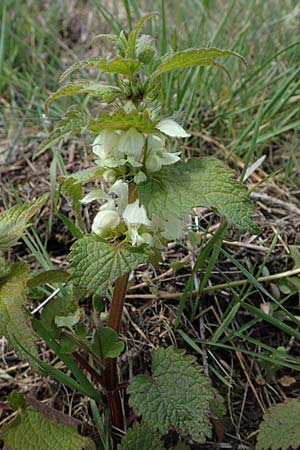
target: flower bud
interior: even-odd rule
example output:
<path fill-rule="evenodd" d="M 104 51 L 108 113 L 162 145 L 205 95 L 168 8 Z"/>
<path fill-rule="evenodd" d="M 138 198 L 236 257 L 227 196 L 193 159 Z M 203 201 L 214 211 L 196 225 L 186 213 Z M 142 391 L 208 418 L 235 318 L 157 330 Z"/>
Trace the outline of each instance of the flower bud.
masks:
<path fill-rule="evenodd" d="M 152 61 L 156 53 L 155 49 L 153 46 L 153 40 L 151 36 L 149 35 L 143 35 L 137 40 L 136 49 L 136 55 L 139 60 L 140 61 L 145 64 L 150 64 Z"/>
<path fill-rule="evenodd" d="M 103 209 L 98 212 L 94 219 L 92 226 L 92 231 L 96 234 L 102 237 L 106 237 L 110 232 L 111 230 L 116 228 L 119 224 L 120 222 L 120 218 L 118 212 L 114 210 Z"/>

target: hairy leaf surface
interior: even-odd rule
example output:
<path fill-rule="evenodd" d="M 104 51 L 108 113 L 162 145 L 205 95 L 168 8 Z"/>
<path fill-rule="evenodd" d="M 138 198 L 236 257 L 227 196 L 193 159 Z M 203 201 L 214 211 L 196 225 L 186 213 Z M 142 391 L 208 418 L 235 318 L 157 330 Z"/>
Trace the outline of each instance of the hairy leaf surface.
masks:
<path fill-rule="evenodd" d="M 84 68 L 97 68 L 104 72 L 120 74 L 125 75 L 131 75 L 138 70 L 142 65 L 139 61 L 127 58 L 116 57 L 110 60 L 105 58 L 95 56 L 97 57 L 92 57 L 85 60 L 79 61 L 70 66 L 61 76 L 59 82 L 63 81 L 72 73 L 77 70 Z M 100 35 L 97 37 L 104 37 L 108 35 Z M 110 36 L 111 40 L 115 40 L 115 37 L 111 37 Z"/>
<path fill-rule="evenodd" d="M 117 278 L 123 274 L 132 270 L 139 264 L 145 262 L 148 256 L 144 249 L 123 246 L 116 247 L 106 242 L 104 242 L 95 236 L 89 235 L 77 241 L 72 247 L 70 255 L 71 267 L 71 281 L 75 284 L 101 295 L 106 295 L 107 290 Z"/>
<path fill-rule="evenodd" d="M 155 128 L 156 122 L 152 121 L 149 116 L 148 112 L 140 113 L 135 110 L 129 113 L 122 110 L 119 110 L 112 114 L 112 115 L 105 113 L 99 115 L 97 120 L 91 120 L 88 129 L 97 134 L 98 134 L 105 129 L 123 130 L 127 130 L 132 127 L 141 132 L 145 132 L 149 133 L 157 131 Z"/>
<path fill-rule="evenodd" d="M 225 167 L 217 160 L 203 159 L 194 159 L 187 162 L 188 163 L 179 162 L 174 165 L 168 166 L 155 174 L 144 183 L 138 185 L 139 196 L 151 218 L 154 213 L 165 219 L 169 216 L 176 216 L 181 217 L 183 214 L 190 213 L 191 208 L 198 206 L 216 208 L 222 216 L 224 216 L 228 222 L 241 230 L 248 230 L 255 233 L 259 231 L 251 216 L 253 212 L 253 205 L 249 198 L 247 188 L 237 181 L 233 179 L 233 172 Z"/>
<path fill-rule="evenodd" d="M 6 447 L 10 450 L 87 450 L 95 450 L 96 448 L 92 440 L 82 436 L 78 433 L 76 425 L 67 425 L 54 422 L 50 420 L 38 411 L 34 411 L 31 407 L 27 407 L 25 410 L 21 411 L 18 415 L 12 422 L 5 426 L 2 432 L 2 437 Z"/>
<path fill-rule="evenodd" d="M 211 434 L 211 429 L 208 417 L 210 410 L 210 402 L 214 395 L 208 378 L 201 373 L 201 368 L 195 364 L 195 358 L 186 354 L 182 351 L 171 348 L 164 349 L 160 348 L 154 352 L 152 362 L 152 377 L 141 375 L 134 377 L 129 388 L 130 403 L 138 415 L 141 415 L 143 419 L 164 434 L 174 427 L 179 433 L 185 436 L 189 435 L 197 442 L 203 443 Z"/>
<path fill-rule="evenodd" d="M 127 431 L 126 435 L 122 440 L 122 444 L 118 446 L 118 450 L 164 450 L 165 448 L 162 443 L 161 439 L 161 435 L 147 423 L 143 423 L 141 424 L 137 424 Z"/>
<path fill-rule="evenodd" d="M 264 419 L 259 428 L 256 450 L 279 450 L 298 449 L 300 446 L 300 399 L 291 399 L 284 403 L 275 405 L 270 408 L 268 412 L 264 415 Z"/>
<path fill-rule="evenodd" d="M 90 119 L 87 113 L 81 110 L 80 106 L 72 105 L 66 112 L 59 121 L 58 121 L 53 130 L 41 143 L 37 148 L 35 154 L 36 156 L 40 154 L 48 148 L 54 145 L 63 139 L 69 136 L 84 132 Z"/>
<path fill-rule="evenodd" d="M 22 263 L 17 263 L 12 265 L 9 275 L 1 279 L 0 286 L 0 336 L 4 335 L 7 339 L 10 345 L 15 348 L 21 357 L 27 356 L 19 347 L 16 340 L 22 343 L 32 354 L 37 355 L 36 344 L 35 345 L 36 337 L 31 327 L 29 317 L 26 316 L 24 305 L 26 301 L 26 284 L 29 278 L 27 265 Z"/>
<path fill-rule="evenodd" d="M 16 245 L 18 241 L 25 231 L 32 216 L 38 212 L 41 208 L 45 202 L 48 196 L 44 195 L 38 199 L 26 205 L 21 206 L 17 205 L 3 212 L 0 216 L 0 251 L 8 251 L 12 246 Z"/>
<path fill-rule="evenodd" d="M 157 67 L 155 71 L 151 77 L 154 78 L 162 74 L 167 72 L 191 67 L 196 66 L 214 66 L 223 70 L 227 72 L 226 68 L 214 60 L 214 58 L 221 57 L 229 56 L 233 56 L 237 57 L 245 62 L 241 55 L 235 52 L 213 48 L 201 48 L 199 49 L 190 49 L 165 55 L 162 59 L 161 64 Z"/>
<path fill-rule="evenodd" d="M 45 103 L 46 111 L 52 102 L 62 97 L 75 95 L 82 94 L 89 94 L 98 97 L 99 101 L 109 103 L 113 101 L 118 97 L 122 96 L 122 91 L 118 87 L 114 86 L 108 86 L 101 83 L 88 80 L 75 80 L 77 81 L 70 82 L 61 87 L 55 92 L 49 96 Z"/>

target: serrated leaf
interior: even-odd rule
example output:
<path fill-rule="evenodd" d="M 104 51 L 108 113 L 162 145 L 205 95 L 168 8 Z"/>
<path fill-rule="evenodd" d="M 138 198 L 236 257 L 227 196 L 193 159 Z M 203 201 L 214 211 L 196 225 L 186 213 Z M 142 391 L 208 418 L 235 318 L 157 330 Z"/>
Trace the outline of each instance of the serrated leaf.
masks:
<path fill-rule="evenodd" d="M 211 436 L 211 429 L 208 417 L 210 410 L 210 402 L 213 397 L 213 392 L 208 378 L 201 373 L 201 368 L 195 364 L 195 358 L 184 353 L 184 351 L 171 348 L 164 349 L 160 348 L 154 352 L 152 362 L 152 377 L 141 375 L 134 377 L 129 388 L 130 404 L 138 415 L 141 415 L 143 419 L 164 434 L 174 427 L 181 435 L 186 436 L 190 435 L 195 441 L 200 443 L 205 442 L 206 438 Z"/>
<path fill-rule="evenodd" d="M 237 181 L 233 179 L 233 171 L 226 168 L 218 160 L 202 159 L 194 159 L 190 160 L 186 163 L 180 162 L 166 167 L 155 174 L 145 182 L 138 185 L 139 198 L 146 208 L 150 217 L 155 213 L 164 219 L 174 216 L 181 217 L 183 214 L 190 213 L 191 208 L 198 206 L 216 208 L 222 216 L 224 216 L 228 222 L 241 230 L 248 230 L 254 233 L 259 232 L 259 229 L 251 217 L 254 208 L 249 198 L 248 192 L 246 187 Z"/>
<path fill-rule="evenodd" d="M 85 68 L 97 68 L 103 72 L 120 74 L 125 75 L 131 75 L 137 71 L 142 65 L 139 61 L 127 58 L 116 57 L 110 60 L 105 58 L 95 56 L 97 57 L 92 57 L 85 60 L 79 61 L 70 66 L 61 76 L 59 82 L 63 81 L 73 72 L 80 69 Z M 103 37 L 106 35 L 98 35 Z"/>
<path fill-rule="evenodd" d="M 80 106 L 75 105 L 71 106 L 57 123 L 54 128 L 52 132 L 46 137 L 36 149 L 35 156 L 40 154 L 47 149 L 68 136 L 77 134 L 82 132 L 86 130 L 87 125 L 90 119 L 87 113 L 81 110 Z"/>
<path fill-rule="evenodd" d="M 105 129 L 123 130 L 127 130 L 133 126 L 137 131 L 149 133 L 158 132 L 155 128 L 157 122 L 151 120 L 149 116 L 148 112 L 141 113 L 135 110 L 127 114 L 122 110 L 118 110 L 111 115 L 106 113 L 100 114 L 97 120 L 91 120 L 89 124 L 88 129 L 98 134 Z"/>
<path fill-rule="evenodd" d="M 19 347 L 16 340 L 21 342 L 32 354 L 37 355 L 36 344 L 36 337 L 31 327 L 29 318 L 26 315 L 24 304 L 26 301 L 26 284 L 29 278 L 27 265 L 22 263 L 16 263 L 11 266 L 11 270 L 8 276 L 2 279 L 0 283 L 0 336 L 4 335 L 7 339 L 9 344 L 16 349 L 17 353 L 22 357 L 27 356 Z"/>
<path fill-rule="evenodd" d="M 4 257 L 0 254 L 0 279 L 8 275 L 11 269 L 11 263 L 7 262 Z"/>
<path fill-rule="evenodd" d="M 70 269 L 71 273 L 71 281 L 76 285 L 78 285 L 100 295 L 106 295 L 107 290 L 118 277 L 134 269 L 137 265 L 146 261 L 148 255 L 145 250 L 140 247 L 137 249 L 130 246 L 114 246 L 101 240 L 97 236 L 89 235 L 77 241 L 73 244 L 69 258 L 71 263 Z"/>
<path fill-rule="evenodd" d="M 161 435 L 147 423 L 142 423 L 140 424 L 135 424 L 132 428 L 128 430 L 125 436 L 122 440 L 122 444 L 118 446 L 118 450 L 164 450 L 165 448 L 162 443 L 161 439 Z"/>
<path fill-rule="evenodd" d="M 119 57 L 115 57 L 114 59 L 101 61 L 99 65 L 98 66 L 99 69 L 105 72 L 118 74 L 130 76 L 134 74 L 136 72 L 142 67 L 142 63 L 137 60 L 127 58 L 127 59 Z"/>
<path fill-rule="evenodd" d="M 118 97 L 122 97 L 122 91 L 118 87 L 114 86 L 106 86 L 101 83 L 88 80 L 75 80 L 77 81 L 70 82 L 60 88 L 49 96 L 45 103 L 45 107 L 46 111 L 51 103 L 56 100 L 63 97 L 81 94 L 89 94 L 97 97 L 100 102 L 110 103 Z"/>
<path fill-rule="evenodd" d="M 92 350 L 93 350 L 95 354 L 99 355 L 101 359 L 110 358 L 115 358 L 119 357 L 123 350 L 125 346 L 124 342 L 119 339 L 118 335 L 114 329 L 108 327 L 104 327 L 97 330 L 95 334 L 92 346 Z"/>
<path fill-rule="evenodd" d="M 227 72 L 226 68 L 213 59 L 219 57 L 232 56 L 237 57 L 245 62 L 244 58 L 236 52 L 218 49 L 216 48 L 201 48 L 199 49 L 186 49 L 186 50 L 165 55 L 162 59 L 161 63 L 156 69 L 150 78 L 154 78 L 164 73 L 171 71 L 197 66 L 214 66 L 223 70 Z"/>
<path fill-rule="evenodd" d="M 66 272 L 62 270 L 49 270 L 44 272 L 38 273 L 32 276 L 32 278 L 28 281 L 27 285 L 30 289 L 45 285 L 45 284 L 52 283 L 62 283 L 66 282 L 69 276 L 70 275 Z"/>
<path fill-rule="evenodd" d="M 21 237 L 25 231 L 32 216 L 38 212 L 46 201 L 48 197 L 46 194 L 34 201 L 26 205 L 21 206 L 17 205 L 4 212 L 0 215 L 0 251 L 7 251 L 13 246 L 17 244 L 17 242 Z"/>
<path fill-rule="evenodd" d="M 1 435 L 5 445 L 10 450 L 88 450 L 96 450 L 95 445 L 91 439 L 82 436 L 78 433 L 76 425 L 67 425 L 54 422 L 49 419 L 39 412 L 35 411 L 29 406 L 23 411 L 21 411 L 15 419 L 3 428 Z"/>
<path fill-rule="evenodd" d="M 268 412 L 264 415 L 264 419 L 259 428 L 259 432 L 257 441 L 256 450 L 279 450 L 298 449 L 300 446 L 300 399 L 291 399 L 284 403 L 275 405 L 270 408 Z"/>
<path fill-rule="evenodd" d="M 72 208 L 79 225 L 82 230 L 83 228 L 83 224 L 81 214 L 81 206 L 80 201 L 83 196 L 83 194 L 81 186 L 95 180 L 103 175 L 105 169 L 96 166 L 96 167 L 91 168 L 83 170 L 66 177 L 59 177 L 60 186 L 60 190 L 64 196 L 65 195 L 69 202 Z"/>
<path fill-rule="evenodd" d="M 95 57 L 91 57 L 84 60 L 78 61 L 73 64 L 65 70 L 59 79 L 59 83 L 63 82 L 69 75 L 75 71 L 79 70 L 83 68 L 96 68 L 101 61 L 105 58 L 96 56 Z"/>

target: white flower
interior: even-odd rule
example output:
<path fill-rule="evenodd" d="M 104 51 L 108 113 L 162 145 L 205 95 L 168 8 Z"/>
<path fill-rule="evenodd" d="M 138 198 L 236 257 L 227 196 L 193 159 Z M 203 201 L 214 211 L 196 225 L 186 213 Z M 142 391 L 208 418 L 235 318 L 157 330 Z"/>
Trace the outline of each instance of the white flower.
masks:
<path fill-rule="evenodd" d="M 114 149 L 117 148 L 120 136 L 116 132 L 112 130 L 107 129 L 104 130 L 97 136 L 92 145 L 94 153 L 103 161 L 108 158 L 114 157 L 115 155 Z"/>
<path fill-rule="evenodd" d="M 165 148 L 165 141 L 160 137 L 156 135 L 150 134 L 149 134 L 147 143 L 148 145 L 148 150 L 152 152 L 156 152 L 160 150 Z"/>
<path fill-rule="evenodd" d="M 129 225 L 139 226 L 140 225 L 150 226 L 151 224 L 147 216 L 147 213 L 145 208 L 143 205 L 139 206 L 139 201 L 138 199 L 133 203 L 131 203 L 127 205 L 123 213 L 123 218 L 126 224 Z"/>
<path fill-rule="evenodd" d="M 171 137 L 184 138 L 191 136 L 178 124 L 178 123 L 171 119 L 167 118 L 166 119 L 162 119 L 156 126 L 157 129 Z"/>
<path fill-rule="evenodd" d="M 86 204 L 87 204 L 95 200 L 103 199 L 110 200 L 111 198 L 109 195 L 100 189 L 97 189 L 90 192 L 80 200 L 81 203 Z"/>
<path fill-rule="evenodd" d="M 104 167 L 112 168 L 117 167 L 122 165 L 126 162 L 118 152 L 118 145 L 120 137 L 120 134 L 114 130 L 106 129 L 101 132 L 96 138 L 92 145 L 93 151 L 100 159 L 95 161 L 97 164 Z"/>
<path fill-rule="evenodd" d="M 156 154 L 151 154 L 151 152 L 147 158 L 146 157 L 145 165 L 146 171 L 151 172 L 156 172 L 160 170 L 162 166 L 161 158 Z"/>
<path fill-rule="evenodd" d="M 92 227 L 92 231 L 96 234 L 100 236 L 104 237 L 108 236 L 112 229 L 114 229 L 119 225 L 120 221 L 120 217 L 117 211 L 115 210 L 107 209 L 103 209 L 98 212 L 93 221 Z"/>
<path fill-rule="evenodd" d="M 113 193 L 117 195 L 117 197 L 114 201 L 117 203 L 118 207 L 118 211 L 121 213 L 124 211 L 128 203 L 128 184 L 119 179 L 112 185 L 109 191 L 111 193 Z"/>
<path fill-rule="evenodd" d="M 141 235 L 139 235 L 138 230 L 139 226 L 134 226 L 128 225 L 127 227 L 128 231 L 128 235 L 131 241 L 132 246 L 138 246 L 144 243 L 144 241 Z"/>
<path fill-rule="evenodd" d="M 127 159 L 133 166 L 137 167 L 141 166 L 140 160 L 145 142 L 143 135 L 134 128 L 130 128 L 129 130 L 123 133 L 120 137 L 118 145 L 118 150 L 120 155 L 127 155 Z"/>

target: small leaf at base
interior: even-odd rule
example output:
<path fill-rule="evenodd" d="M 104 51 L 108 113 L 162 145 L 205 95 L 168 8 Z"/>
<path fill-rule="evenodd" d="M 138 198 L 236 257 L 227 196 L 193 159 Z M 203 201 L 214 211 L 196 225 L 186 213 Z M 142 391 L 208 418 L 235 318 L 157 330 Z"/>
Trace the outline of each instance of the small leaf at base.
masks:
<path fill-rule="evenodd" d="M 186 354 L 182 351 L 171 348 L 164 349 L 160 348 L 154 352 L 152 362 L 152 377 L 141 375 L 134 377 L 129 388 L 130 402 L 137 414 L 141 415 L 143 419 L 164 434 L 174 427 L 181 435 L 186 436 L 190 435 L 195 441 L 200 443 L 205 442 L 206 438 L 211 436 L 211 426 L 209 422 L 210 403 L 213 397 L 213 392 L 208 378 L 201 373 L 201 368 L 195 364 L 195 358 Z"/>
<path fill-rule="evenodd" d="M 123 439 L 121 445 L 118 446 L 118 450 L 164 450 L 165 448 L 162 443 L 161 439 L 161 435 L 147 423 L 143 423 L 134 425 L 127 433 Z"/>
<path fill-rule="evenodd" d="M 259 432 L 257 441 L 256 450 L 279 450 L 298 449 L 300 446 L 300 399 L 291 399 L 284 403 L 275 405 L 270 408 L 268 412 L 264 415 L 264 419 L 259 428 Z"/>

